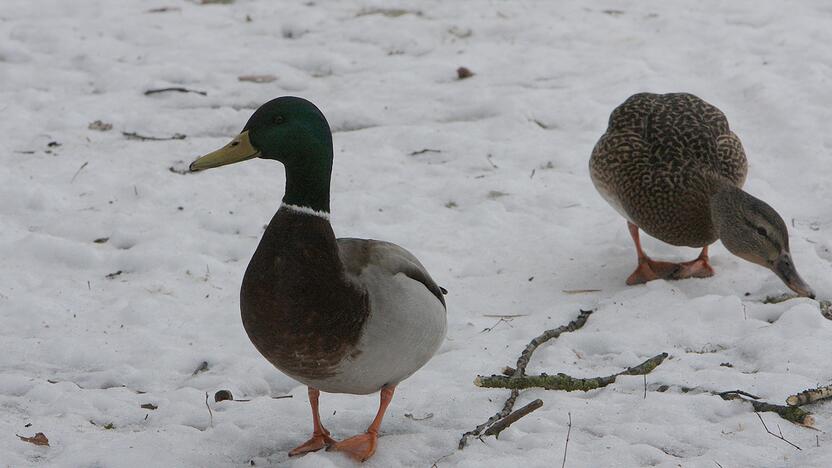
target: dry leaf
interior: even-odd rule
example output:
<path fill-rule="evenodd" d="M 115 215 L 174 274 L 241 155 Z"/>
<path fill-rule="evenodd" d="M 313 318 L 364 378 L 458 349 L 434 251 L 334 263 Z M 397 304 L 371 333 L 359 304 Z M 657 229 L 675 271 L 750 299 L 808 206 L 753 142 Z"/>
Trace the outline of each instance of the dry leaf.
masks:
<path fill-rule="evenodd" d="M 49 442 L 47 438 L 43 432 L 38 432 L 32 437 L 27 437 L 21 436 L 16 434 L 22 441 L 30 443 L 41 446 L 49 446 Z"/>
<path fill-rule="evenodd" d="M 88 128 L 92 130 L 104 131 L 108 131 L 112 129 L 112 127 L 113 127 L 111 123 L 104 122 L 100 120 L 95 120 L 97 121 L 91 122 L 88 126 Z"/>
<path fill-rule="evenodd" d="M 474 73 L 469 69 L 465 67 L 459 67 L 457 70 L 457 75 L 460 80 L 468 78 L 474 76 Z"/>

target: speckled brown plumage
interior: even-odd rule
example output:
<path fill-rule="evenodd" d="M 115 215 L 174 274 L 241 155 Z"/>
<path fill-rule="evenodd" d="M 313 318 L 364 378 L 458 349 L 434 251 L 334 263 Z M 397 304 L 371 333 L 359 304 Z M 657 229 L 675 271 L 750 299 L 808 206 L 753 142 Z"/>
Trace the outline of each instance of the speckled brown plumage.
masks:
<path fill-rule="evenodd" d="M 747 162 L 740 140 L 730 129 L 724 114 L 714 106 L 693 95 L 684 93 L 664 94 L 641 93 L 632 96 L 612 112 L 607 130 L 595 146 L 589 163 L 592 180 L 599 191 L 625 217 L 652 236 L 673 245 L 703 247 L 715 241 L 718 235 L 711 218 L 709 200 L 722 180 L 742 188 L 747 172 Z"/>

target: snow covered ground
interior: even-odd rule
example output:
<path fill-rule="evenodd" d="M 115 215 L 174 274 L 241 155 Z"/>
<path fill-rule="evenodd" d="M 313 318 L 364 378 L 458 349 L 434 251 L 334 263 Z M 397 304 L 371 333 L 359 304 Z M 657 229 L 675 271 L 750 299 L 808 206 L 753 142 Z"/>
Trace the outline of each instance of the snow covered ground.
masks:
<path fill-rule="evenodd" d="M 0 12 L 0 466 L 108 467 L 353 466 L 343 455 L 323 452 L 289 460 L 285 452 L 307 438 L 311 426 L 305 388 L 276 371 L 250 344 L 239 321 L 238 288 L 248 260 L 283 193 L 283 168 L 269 161 L 254 161 L 197 174 L 176 173 L 195 157 L 228 142 L 259 104 L 286 93 L 306 97 L 323 109 L 334 129 L 333 224 L 338 235 L 389 239 L 415 252 L 449 293 L 449 337 L 434 360 L 399 387 L 384 424 L 377 454 L 365 466 L 540 467 L 560 466 L 569 413 L 573 422 L 566 467 L 832 467 L 832 404 L 812 405 L 818 431 L 795 426 L 768 412 L 762 417 L 802 451 L 766 434 L 748 404 L 724 401 L 705 392 L 741 389 L 781 405 L 788 394 L 832 381 L 832 325 L 808 298 L 764 305 L 763 298 L 786 291 L 774 274 L 732 256 L 719 244 L 712 250 L 715 278 L 624 286 L 636 258 L 623 220 L 597 195 L 589 179 L 586 161 L 613 108 L 634 92 L 691 91 L 721 108 L 745 145 L 751 164 L 746 190 L 774 205 L 790 225 L 792 251 L 800 273 L 823 299 L 832 297 L 832 135 L 829 125 L 832 102 L 832 7 L 823 0 L 796 2 L 517 2 L 246 1 L 206 6 L 183 0 L 119 1 L 2 0 Z M 517 407 L 539 397 L 546 405 L 501 434 L 456 451 L 458 438 L 501 408 L 507 391 L 476 388 L 471 380 L 511 364 L 531 337 L 572 320 L 581 308 L 598 308 L 585 327 L 537 350 L 528 371 L 588 376 L 608 375 L 664 351 L 671 357 L 649 376 L 646 400 L 641 377 L 621 377 L 614 385 L 584 394 L 531 390 L 522 393 Z M 377 408 L 377 396 L 322 395 L 322 418 L 337 439 L 363 431 Z M 657 258 L 692 259 L 697 252 L 646 239 L 645 248 Z M 228 388 L 240 402 L 205 403 L 205 394 Z M 127 139 L 123 131 L 161 138 L 181 134 L 187 138 L 156 142 Z M 167 92 L 146 96 L 144 90 L 180 86 L 208 94 Z M 49 448 L 19 441 L 18 436 L 47 435 Z M 274 75 L 268 84 L 238 80 L 243 75 Z M 456 80 L 460 65 L 476 73 L 470 79 Z M 96 119 L 113 126 L 109 131 L 88 127 Z M 486 315 L 523 314 L 506 322 Z"/>

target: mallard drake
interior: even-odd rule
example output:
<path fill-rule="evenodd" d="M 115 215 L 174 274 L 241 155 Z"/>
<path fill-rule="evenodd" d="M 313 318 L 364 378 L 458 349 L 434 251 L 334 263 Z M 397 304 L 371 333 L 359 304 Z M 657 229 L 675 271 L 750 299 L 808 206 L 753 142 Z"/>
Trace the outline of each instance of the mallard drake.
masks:
<path fill-rule="evenodd" d="M 335 237 L 330 221 L 330 179 L 333 161 L 331 130 L 322 112 L 309 101 L 295 97 L 280 97 L 264 104 L 254 112 L 240 134 L 223 148 L 194 160 L 189 169 L 197 171 L 255 158 L 277 160 L 285 166 L 286 182 L 284 200 L 267 227 L 245 273 L 241 287 L 240 302 L 243 325 L 252 343 L 265 358 L 286 374 L 307 386 L 313 421 L 313 437 L 290 452 L 292 456 L 325 448 L 342 451 L 361 462 L 375 453 L 379 427 L 397 385 L 427 363 L 443 342 L 446 332 L 446 307 L 442 289 L 437 285 L 420 262 L 410 252 L 394 244 L 376 240 Z M 369 394 L 380 391 L 380 409 L 365 433 L 336 443 L 321 423 L 318 410 L 319 392 Z"/>
<path fill-rule="evenodd" d="M 773 271 L 790 288 L 802 296 L 814 297 L 812 290 L 799 276 L 791 258 L 787 226 L 774 209 L 741 189 L 747 175 L 747 160 L 740 140 L 730 129 L 724 114 L 716 107 L 693 95 L 684 93 L 662 94 L 640 93 L 632 96 L 612 112 L 606 132 L 594 147 L 589 165 L 592 181 L 604 199 L 626 219 L 638 255 L 638 266 L 627 280 L 627 284 L 637 284 L 660 278 L 671 279 L 712 276 L 714 272 L 708 261 L 708 246 L 719 238 L 731 253 Z M 640 248 L 639 229 L 658 239 L 673 245 L 703 248 L 698 258 L 690 262 L 676 263 L 654 261 Z"/>

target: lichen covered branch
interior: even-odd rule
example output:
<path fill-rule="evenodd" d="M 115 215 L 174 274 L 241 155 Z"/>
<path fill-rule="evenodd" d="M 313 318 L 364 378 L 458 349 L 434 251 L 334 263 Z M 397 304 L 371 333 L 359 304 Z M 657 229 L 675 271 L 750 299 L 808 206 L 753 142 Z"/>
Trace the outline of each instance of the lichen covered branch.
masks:
<path fill-rule="evenodd" d="M 483 435 L 488 436 L 492 435 L 497 436 L 505 429 L 518 420 L 543 406 L 543 400 L 537 399 L 528 404 L 510 414 L 497 422 L 485 431 Z"/>
<path fill-rule="evenodd" d="M 511 389 L 542 388 L 549 390 L 576 391 L 588 391 L 606 386 L 614 382 L 619 375 L 645 375 L 651 372 L 667 358 L 667 353 L 662 353 L 649 359 L 638 365 L 612 375 L 592 378 L 577 378 L 561 373 L 554 375 L 543 374 L 530 376 L 508 377 L 500 375 L 484 376 L 478 376 L 475 380 L 475 385 L 488 388 L 507 388 Z"/>
<path fill-rule="evenodd" d="M 816 401 L 824 399 L 832 398 L 832 385 L 820 387 L 809 389 L 788 397 L 786 401 L 787 405 L 792 406 L 799 406 L 815 402 Z"/>
<path fill-rule="evenodd" d="M 743 397 L 739 392 L 725 392 L 716 394 L 725 400 L 737 400 L 737 399 L 751 403 L 755 412 L 774 412 L 784 419 L 796 424 L 811 427 L 814 423 L 814 417 L 808 412 L 798 407 L 792 407 L 773 404 Z"/>

